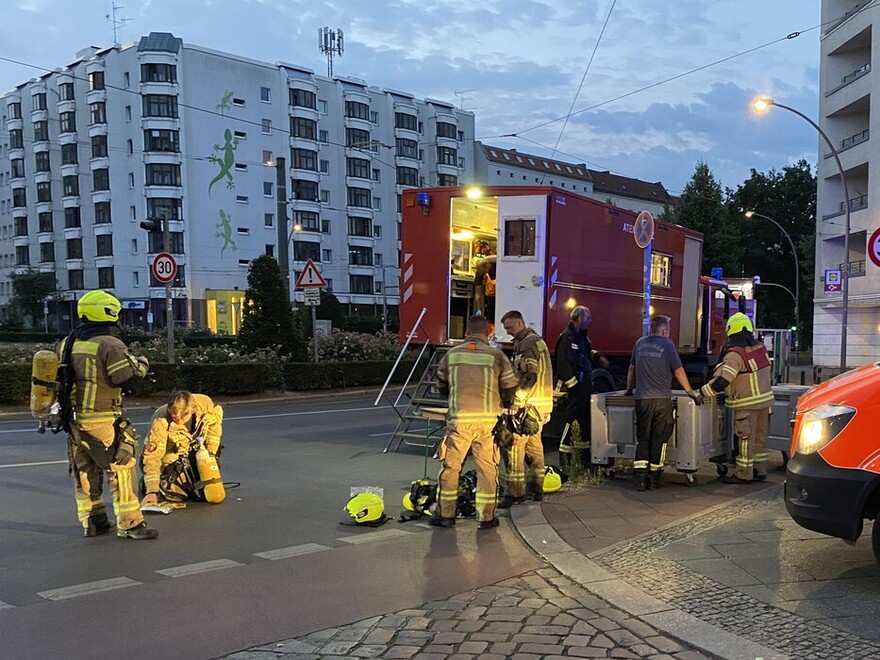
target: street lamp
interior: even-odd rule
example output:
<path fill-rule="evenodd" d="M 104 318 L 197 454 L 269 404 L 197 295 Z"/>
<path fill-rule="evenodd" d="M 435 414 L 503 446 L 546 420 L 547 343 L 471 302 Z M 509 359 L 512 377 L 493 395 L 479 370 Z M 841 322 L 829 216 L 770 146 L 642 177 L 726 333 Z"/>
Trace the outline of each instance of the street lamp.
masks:
<path fill-rule="evenodd" d="M 781 224 L 772 218 L 752 210 L 744 211 L 745 218 L 759 217 L 769 221 L 778 227 L 780 231 L 784 234 L 790 245 L 792 250 L 795 262 L 795 291 L 793 295 L 794 299 L 795 333 L 795 347 L 799 346 L 798 337 L 798 333 L 800 329 L 799 316 L 799 283 L 800 279 L 799 272 L 799 257 L 794 243 L 790 235 Z M 795 350 L 795 362 L 797 359 L 797 353 Z"/>
<path fill-rule="evenodd" d="M 844 192 L 845 231 L 844 238 L 844 262 L 841 271 L 842 306 L 840 368 L 841 372 L 846 370 L 847 349 L 846 351 L 849 289 L 849 265 L 850 217 L 850 197 L 844 171 L 841 165 L 838 152 L 827 135 L 818 124 L 806 115 L 791 107 L 776 102 L 768 98 L 758 98 L 752 104 L 754 111 L 761 114 L 769 110 L 770 106 L 775 106 L 797 115 L 809 123 L 820 135 L 830 150 L 835 162 Z"/>

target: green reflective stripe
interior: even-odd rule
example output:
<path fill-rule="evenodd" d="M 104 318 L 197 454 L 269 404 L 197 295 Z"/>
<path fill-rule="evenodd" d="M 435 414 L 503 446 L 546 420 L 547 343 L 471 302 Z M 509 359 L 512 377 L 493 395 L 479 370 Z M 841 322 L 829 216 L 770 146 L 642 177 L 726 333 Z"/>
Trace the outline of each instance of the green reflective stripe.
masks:
<path fill-rule="evenodd" d="M 725 403 L 726 407 L 733 409 L 756 406 L 756 404 L 771 403 L 775 400 L 772 391 L 766 393 L 744 398 L 731 399 L 727 399 Z"/>
<path fill-rule="evenodd" d="M 720 367 L 718 375 L 723 377 L 730 382 L 738 375 L 738 371 L 730 365 L 724 364 Z"/>
<path fill-rule="evenodd" d="M 81 413 L 87 413 L 95 410 L 98 389 L 97 380 L 97 369 L 96 360 L 92 358 L 87 358 L 84 363 L 83 367 L 84 377 L 84 383 Z"/>
<path fill-rule="evenodd" d="M 98 343 L 86 340 L 76 340 L 73 347 L 72 352 L 73 355 L 83 355 L 96 356 L 100 345 Z"/>
<path fill-rule="evenodd" d="M 645 460 L 635 460 L 632 467 L 636 470 L 646 470 L 649 465 L 649 461 Z"/>
<path fill-rule="evenodd" d="M 702 393 L 704 397 L 712 399 L 717 398 L 718 393 L 712 388 L 710 384 L 706 384 L 700 388 L 700 392 Z"/>
<path fill-rule="evenodd" d="M 132 366 L 131 361 L 125 358 L 112 364 L 107 367 L 107 372 L 109 376 L 121 370 Z"/>
<path fill-rule="evenodd" d="M 661 451 L 660 462 L 661 466 L 665 463 L 666 459 L 667 443 L 663 443 L 661 447 Z"/>
<path fill-rule="evenodd" d="M 496 494 L 486 494 L 477 492 L 475 496 L 475 502 L 483 504 L 490 503 L 494 502 L 496 498 Z"/>
<path fill-rule="evenodd" d="M 488 411 L 464 412 L 457 411 L 454 413 L 450 413 L 448 417 L 450 423 L 467 423 L 494 424 L 500 412 Z"/>
<path fill-rule="evenodd" d="M 447 354 L 449 366 L 464 365 L 491 367 L 494 365 L 494 355 L 486 353 L 481 353 L 473 351 L 451 351 Z"/>
<path fill-rule="evenodd" d="M 115 421 L 116 415 L 112 412 L 94 412 L 84 411 L 80 412 L 78 411 L 76 415 L 76 422 L 84 424 L 92 424 L 96 422 L 111 423 Z"/>

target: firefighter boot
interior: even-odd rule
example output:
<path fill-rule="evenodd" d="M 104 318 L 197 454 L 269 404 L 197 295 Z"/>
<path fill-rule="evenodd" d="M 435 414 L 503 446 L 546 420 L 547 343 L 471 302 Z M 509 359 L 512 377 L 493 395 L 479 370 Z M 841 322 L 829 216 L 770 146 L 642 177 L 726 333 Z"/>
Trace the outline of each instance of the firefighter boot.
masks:
<path fill-rule="evenodd" d="M 645 491 L 648 487 L 648 475 L 644 470 L 640 470 L 635 473 L 635 477 L 637 489 L 638 492 Z"/>
<path fill-rule="evenodd" d="M 648 487 L 655 490 L 660 488 L 661 484 L 660 478 L 661 480 L 662 471 L 660 470 L 650 472 L 650 475 Z"/>
<path fill-rule="evenodd" d="M 116 529 L 115 523 L 110 522 L 106 514 L 102 513 L 94 516 L 89 516 L 86 527 L 84 529 L 84 536 L 90 538 L 110 533 Z"/>
<path fill-rule="evenodd" d="M 509 495 L 504 495 L 498 504 L 498 508 L 504 509 L 512 507 L 514 504 L 518 504 L 526 501 L 527 497 L 525 496 L 521 496 L 517 497 Z"/>
<path fill-rule="evenodd" d="M 146 540 L 158 538 L 158 531 L 148 527 L 145 521 L 144 521 L 139 524 L 129 529 L 117 529 L 117 536 L 120 538 L 128 538 L 136 540 Z"/>
<path fill-rule="evenodd" d="M 450 528 L 455 526 L 456 522 L 456 518 L 445 518 L 438 515 L 433 515 L 428 521 L 429 525 L 439 527 Z"/>

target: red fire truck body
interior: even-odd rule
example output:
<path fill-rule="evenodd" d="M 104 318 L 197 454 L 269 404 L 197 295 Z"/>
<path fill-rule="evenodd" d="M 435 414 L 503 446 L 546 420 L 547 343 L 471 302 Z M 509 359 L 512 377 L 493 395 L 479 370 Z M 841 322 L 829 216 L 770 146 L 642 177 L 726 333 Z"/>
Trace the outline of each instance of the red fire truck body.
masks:
<path fill-rule="evenodd" d="M 467 319 L 480 306 L 475 287 L 475 272 L 481 259 L 495 259 L 495 305 L 487 314 L 499 341 L 509 341 L 499 321 L 507 310 L 520 310 L 527 324 L 547 340 L 551 348 L 568 322 L 570 310 L 576 305 L 588 305 L 594 317 L 589 331 L 593 346 L 607 356 L 628 356 L 644 329 L 644 253 L 632 236 L 637 214 L 552 186 L 494 186 L 481 189 L 479 194 L 461 187 L 404 190 L 402 200 L 400 307 L 400 333 L 404 340 L 415 326 L 412 343 L 443 345 L 462 340 Z M 683 356 L 717 352 L 723 342 L 723 329 L 703 324 L 703 306 L 714 296 L 713 287 L 724 288 L 724 282 L 701 277 L 702 234 L 684 227 L 657 221 L 652 245 L 650 314 L 663 314 L 672 318 L 672 338 Z"/>

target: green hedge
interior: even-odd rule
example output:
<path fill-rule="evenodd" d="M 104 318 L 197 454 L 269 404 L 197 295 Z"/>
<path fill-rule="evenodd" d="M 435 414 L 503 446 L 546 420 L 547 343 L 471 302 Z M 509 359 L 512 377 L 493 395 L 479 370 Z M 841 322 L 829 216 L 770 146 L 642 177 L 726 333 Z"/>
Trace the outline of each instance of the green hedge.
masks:
<path fill-rule="evenodd" d="M 30 395 L 31 364 L 4 364 L 0 366 L 0 402 L 17 404 L 28 403 Z"/>
<path fill-rule="evenodd" d="M 384 383 L 394 362 L 379 361 L 337 363 L 333 362 L 321 363 L 288 363 L 283 365 L 284 381 L 285 389 L 295 391 L 336 388 L 369 385 L 380 385 Z M 413 366 L 412 362 L 403 362 L 398 366 L 393 382 L 402 383 Z"/>

